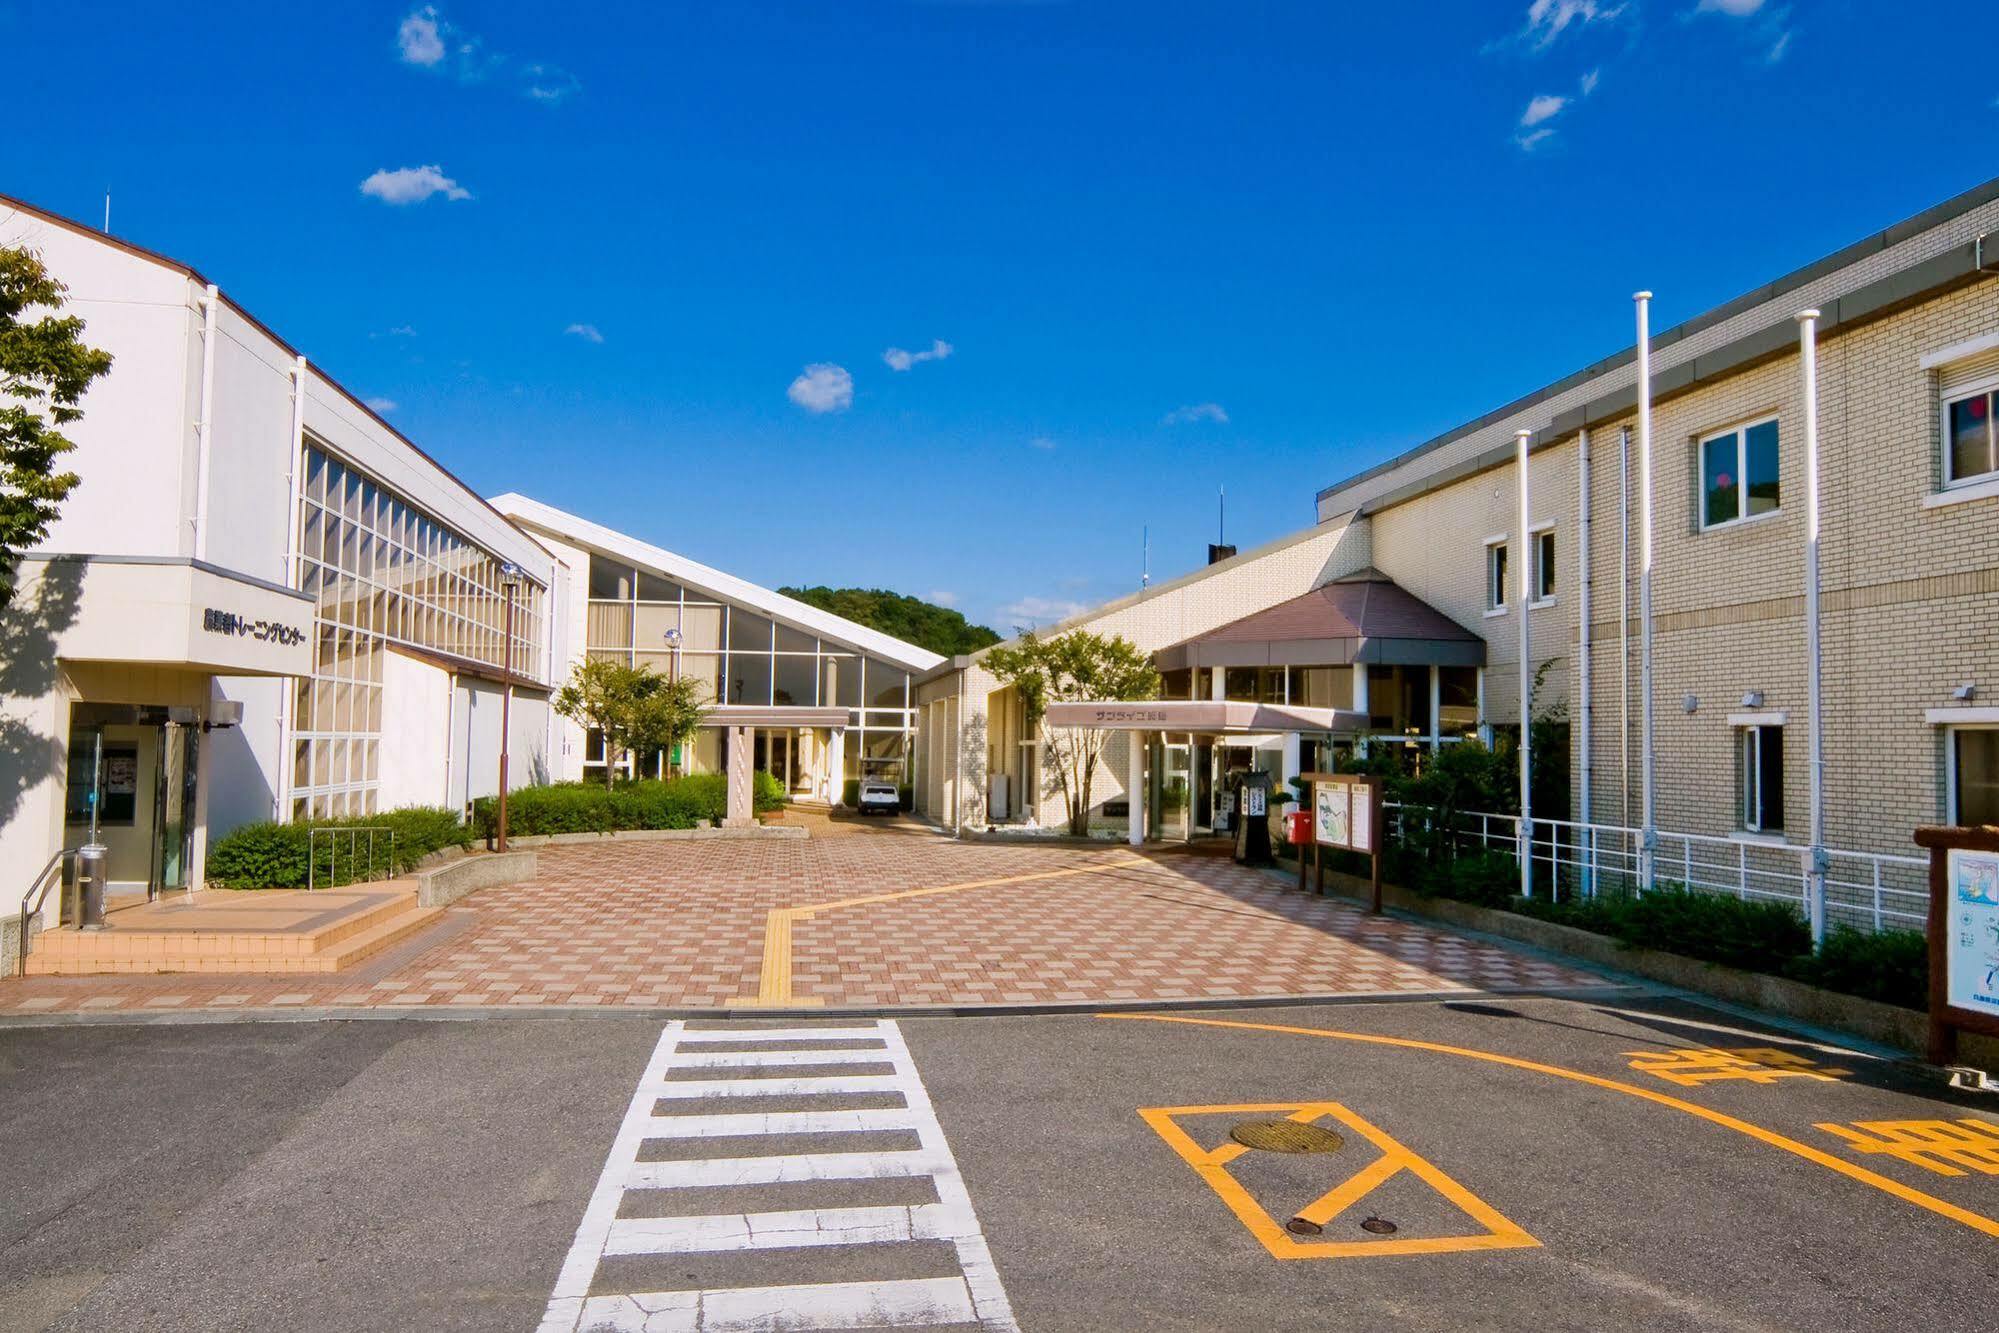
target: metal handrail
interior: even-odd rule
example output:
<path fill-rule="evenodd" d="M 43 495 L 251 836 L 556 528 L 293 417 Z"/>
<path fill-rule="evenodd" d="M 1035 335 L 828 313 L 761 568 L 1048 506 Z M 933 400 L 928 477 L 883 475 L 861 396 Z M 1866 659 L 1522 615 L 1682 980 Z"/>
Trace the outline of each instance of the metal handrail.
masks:
<path fill-rule="evenodd" d="M 76 855 L 80 848 L 64 848 L 58 850 L 43 867 L 23 897 L 19 915 L 19 941 L 16 966 L 18 975 L 24 975 L 30 944 L 29 920 L 41 911 L 50 887 L 65 880 L 66 874 L 57 874 L 51 880 L 51 872 L 66 866 L 67 861 Z"/>
<path fill-rule="evenodd" d="M 376 875 L 378 838 L 386 839 L 388 851 L 387 870 L 391 877 L 395 871 L 397 836 L 395 830 L 378 826 L 351 826 L 347 827 L 319 827 L 308 830 L 308 892 L 360 882 L 371 882 L 381 876 Z M 318 883 L 319 850 L 323 837 L 328 857 L 328 882 L 323 886 Z M 342 837 L 346 838 L 345 849 L 349 878 L 338 878 Z M 358 860 L 365 867 L 359 879 L 350 876 Z M 362 840 L 365 836 L 367 849 L 362 853 Z"/>

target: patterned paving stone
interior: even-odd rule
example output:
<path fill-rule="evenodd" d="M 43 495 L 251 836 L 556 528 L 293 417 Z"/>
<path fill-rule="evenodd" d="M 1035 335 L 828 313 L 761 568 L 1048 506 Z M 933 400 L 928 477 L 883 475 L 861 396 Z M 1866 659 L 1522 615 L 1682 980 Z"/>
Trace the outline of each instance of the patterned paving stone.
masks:
<path fill-rule="evenodd" d="M 1127 849 L 962 843 L 900 827 L 803 840 L 615 843 L 542 849 L 538 881 L 484 890 L 460 902 L 432 930 L 346 973 L 327 977 L 171 974 L 0 979 L 0 1013 L 325 1005 L 730 1005 L 757 998 L 770 913 L 793 909 L 791 984 L 795 1000 L 828 1005 L 1045 1003 L 1579 986 L 1599 978 L 1425 925 L 1371 917 L 1343 901 L 1315 898 L 1217 856 L 1168 851 L 1136 858 Z"/>

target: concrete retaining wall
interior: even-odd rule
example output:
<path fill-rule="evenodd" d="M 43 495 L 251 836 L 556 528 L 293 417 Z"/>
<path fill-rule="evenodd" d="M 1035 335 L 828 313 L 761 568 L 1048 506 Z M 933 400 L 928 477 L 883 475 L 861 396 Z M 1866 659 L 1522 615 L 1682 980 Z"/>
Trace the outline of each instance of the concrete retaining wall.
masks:
<path fill-rule="evenodd" d="M 421 871 L 415 875 L 419 905 L 426 908 L 446 906 L 481 888 L 534 879 L 538 872 L 538 859 L 534 851 L 510 851 L 503 854 L 465 856 L 435 868 Z"/>

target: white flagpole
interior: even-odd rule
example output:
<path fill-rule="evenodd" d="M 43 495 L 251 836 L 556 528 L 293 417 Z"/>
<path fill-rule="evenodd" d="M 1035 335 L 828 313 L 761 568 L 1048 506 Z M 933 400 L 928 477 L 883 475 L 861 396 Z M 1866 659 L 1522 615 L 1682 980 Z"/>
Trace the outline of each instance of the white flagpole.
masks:
<path fill-rule="evenodd" d="M 1531 708 L 1530 607 L 1534 593 L 1529 464 L 1531 432 L 1523 429 L 1516 432 L 1516 468 L 1518 476 L 1518 517 L 1516 550 L 1518 569 L 1519 664 L 1518 669 L 1520 733 L 1519 747 L 1520 817 L 1518 851 L 1522 897 L 1533 898 L 1532 865 L 1533 841 L 1531 783 Z"/>
<path fill-rule="evenodd" d="M 1814 944 L 1823 943 L 1826 926 L 1826 888 L 1827 866 L 1824 823 L 1825 798 L 1822 729 L 1822 655 L 1820 601 L 1820 452 L 1817 380 L 1816 324 L 1821 312 L 1809 308 L 1796 316 L 1799 325 L 1806 470 L 1805 526 L 1805 630 L 1807 659 L 1808 727 L 1810 796 L 1806 894 L 1808 919 Z"/>
<path fill-rule="evenodd" d="M 1637 400 L 1640 485 L 1641 753 L 1641 827 L 1638 860 L 1640 893 L 1651 890 L 1655 881 L 1657 839 L 1655 789 L 1652 580 L 1653 568 L 1653 509 L 1652 408 L 1649 320 L 1650 291 L 1635 293 L 1637 324 Z"/>

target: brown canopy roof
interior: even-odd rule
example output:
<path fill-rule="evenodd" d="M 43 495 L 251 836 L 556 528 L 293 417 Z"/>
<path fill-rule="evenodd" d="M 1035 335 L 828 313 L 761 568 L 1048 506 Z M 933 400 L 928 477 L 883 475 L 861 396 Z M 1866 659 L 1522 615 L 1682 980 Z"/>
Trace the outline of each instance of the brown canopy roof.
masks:
<path fill-rule="evenodd" d="M 1305 594 L 1159 651 L 1154 658 L 1161 670 L 1195 667 L 1368 664 L 1483 666 L 1487 658 L 1484 640 L 1371 568 L 1324 585 Z"/>

